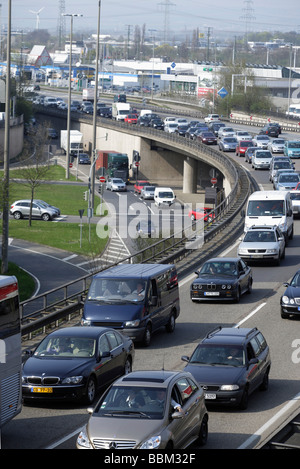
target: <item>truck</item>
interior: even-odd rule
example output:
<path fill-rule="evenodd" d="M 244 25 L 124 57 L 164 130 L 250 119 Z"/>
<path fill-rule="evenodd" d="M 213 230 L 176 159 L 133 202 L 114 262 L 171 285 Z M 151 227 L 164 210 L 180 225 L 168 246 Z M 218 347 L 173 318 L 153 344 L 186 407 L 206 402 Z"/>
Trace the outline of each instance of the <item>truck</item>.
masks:
<path fill-rule="evenodd" d="M 129 103 L 114 102 L 112 105 L 112 118 L 118 121 L 120 121 L 124 120 L 127 115 L 131 112 L 131 107 Z"/>
<path fill-rule="evenodd" d="M 85 101 L 94 101 L 94 89 L 92 88 L 84 88 L 82 91 L 82 100 Z"/>
<path fill-rule="evenodd" d="M 110 177 L 117 177 L 123 179 L 124 182 L 128 183 L 129 177 L 129 160 L 127 154 L 114 151 L 103 151 L 97 150 L 97 157 L 95 165 L 95 174 L 97 178 L 98 178 L 104 175 L 106 179 Z"/>
<path fill-rule="evenodd" d="M 80 131 L 76 130 L 70 130 L 70 146 L 69 153 L 73 156 L 77 156 L 78 154 L 83 152 L 83 135 Z M 67 149 L 68 131 L 66 130 L 61 130 L 60 139 L 60 141 L 61 147 L 64 152 L 64 154 L 67 154 Z"/>

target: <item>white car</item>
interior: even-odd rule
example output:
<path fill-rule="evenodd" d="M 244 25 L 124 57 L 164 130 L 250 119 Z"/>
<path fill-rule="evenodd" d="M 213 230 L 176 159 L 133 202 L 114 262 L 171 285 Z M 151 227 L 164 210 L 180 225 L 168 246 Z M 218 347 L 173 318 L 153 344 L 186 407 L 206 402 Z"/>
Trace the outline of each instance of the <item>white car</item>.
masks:
<path fill-rule="evenodd" d="M 299 216 L 300 214 L 300 190 L 293 190 L 291 191 L 290 192 L 290 196 L 292 203 L 292 207 L 294 216 Z"/>
<path fill-rule="evenodd" d="M 272 155 L 270 151 L 269 150 L 265 150 L 257 149 L 254 153 L 252 157 L 252 168 L 257 169 L 269 169 L 272 159 Z"/>
<path fill-rule="evenodd" d="M 238 142 L 244 140 L 251 141 L 253 137 L 252 136 L 249 132 L 245 131 L 236 131 L 235 136 L 238 141 Z"/>
<path fill-rule="evenodd" d="M 126 183 L 120 178 L 108 178 L 106 182 L 106 188 L 107 190 L 116 191 L 125 191 L 127 190 Z"/>
<path fill-rule="evenodd" d="M 219 121 L 220 119 L 219 115 L 217 114 L 209 114 L 208 116 L 204 118 L 204 120 L 207 124 L 208 123 L 215 121 Z"/>
<path fill-rule="evenodd" d="M 164 119 L 164 124 L 165 126 L 172 122 L 173 123 L 177 121 L 177 118 L 173 116 L 169 116 Z"/>
<path fill-rule="evenodd" d="M 277 138 L 268 143 L 268 150 L 269 150 L 273 153 L 284 153 L 284 144 L 285 140 L 280 138 Z"/>
<path fill-rule="evenodd" d="M 174 133 L 178 127 L 178 124 L 175 122 L 168 122 L 168 123 L 164 125 L 164 131 L 170 133 Z"/>
<path fill-rule="evenodd" d="M 263 226 L 253 226 L 247 230 L 241 243 L 238 248 L 238 256 L 248 263 L 251 261 L 275 261 L 278 266 L 281 259 L 285 258 L 285 238 L 278 226 L 269 226 L 265 225 Z"/>
<path fill-rule="evenodd" d="M 221 138 L 226 136 L 227 137 L 231 137 L 236 135 L 236 131 L 231 127 L 221 127 L 218 132 L 218 137 Z"/>
<path fill-rule="evenodd" d="M 253 141 L 254 146 L 260 147 L 261 148 L 267 150 L 269 144 L 271 140 L 270 139 L 267 135 L 257 135 L 252 139 Z"/>

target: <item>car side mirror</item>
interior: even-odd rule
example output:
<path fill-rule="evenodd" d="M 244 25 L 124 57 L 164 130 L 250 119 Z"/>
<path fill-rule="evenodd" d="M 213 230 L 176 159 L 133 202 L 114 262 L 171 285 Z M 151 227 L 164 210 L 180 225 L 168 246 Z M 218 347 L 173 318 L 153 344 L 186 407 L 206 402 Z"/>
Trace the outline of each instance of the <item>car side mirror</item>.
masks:
<path fill-rule="evenodd" d="M 255 364 L 257 364 L 259 362 L 258 358 L 253 358 L 249 360 L 249 366 Z"/>
<path fill-rule="evenodd" d="M 100 351 L 98 360 L 100 361 L 104 358 L 109 358 L 111 354 L 110 353 L 109 351 L 103 351 L 105 352 L 101 352 Z"/>
<path fill-rule="evenodd" d="M 187 356 L 181 356 L 181 360 L 187 362 L 189 362 L 189 357 Z"/>
<path fill-rule="evenodd" d="M 151 306 L 157 306 L 157 302 L 158 300 L 157 296 L 152 296 L 149 302 Z"/>
<path fill-rule="evenodd" d="M 174 419 L 180 419 L 184 417 L 186 415 L 182 412 L 180 412 L 176 411 L 178 412 L 174 412 L 171 414 L 171 418 Z"/>

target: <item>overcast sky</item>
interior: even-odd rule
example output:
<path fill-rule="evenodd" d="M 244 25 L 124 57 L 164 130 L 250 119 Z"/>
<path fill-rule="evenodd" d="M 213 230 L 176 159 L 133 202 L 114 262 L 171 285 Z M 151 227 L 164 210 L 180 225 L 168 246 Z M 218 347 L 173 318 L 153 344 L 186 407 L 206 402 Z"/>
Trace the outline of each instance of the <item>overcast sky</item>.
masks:
<path fill-rule="evenodd" d="M 299 0 L 287 0 L 283 2 L 279 0 L 195 0 L 123 0 L 119 1 L 109 0 L 101 0 L 101 31 L 106 33 L 118 31 L 124 31 L 124 36 L 131 24 L 131 32 L 136 25 L 142 26 L 146 24 L 146 30 L 156 29 L 155 35 L 163 37 L 163 31 L 167 30 L 171 31 L 171 36 L 178 31 L 185 31 L 189 32 L 196 28 L 205 33 L 211 27 L 211 34 L 217 36 L 222 31 L 227 31 L 234 36 L 245 29 L 245 16 L 252 18 L 249 24 L 249 31 L 296 31 L 300 33 L 300 15 Z M 59 16 L 59 0 L 11 0 L 12 8 L 12 27 L 25 30 L 36 28 L 37 15 L 28 10 L 36 12 L 42 8 L 40 15 L 40 29 L 48 29 L 51 33 L 56 30 Z M 83 31 L 87 29 L 97 31 L 98 0 L 65 0 L 65 13 L 81 13 L 83 17 L 74 19 L 73 32 Z M 7 8 L 8 0 L 0 0 L 2 5 L 1 12 L 1 24 L 7 24 Z M 66 31 L 68 32 L 70 22 L 66 17 Z"/>

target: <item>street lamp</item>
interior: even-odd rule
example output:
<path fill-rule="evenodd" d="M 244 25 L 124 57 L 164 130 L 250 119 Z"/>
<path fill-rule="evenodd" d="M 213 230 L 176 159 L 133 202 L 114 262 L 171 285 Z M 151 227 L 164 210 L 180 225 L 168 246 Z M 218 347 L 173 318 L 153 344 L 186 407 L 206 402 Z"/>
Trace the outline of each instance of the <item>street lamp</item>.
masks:
<path fill-rule="evenodd" d="M 76 17 L 81 17 L 84 15 L 80 14 L 69 14 L 63 13 L 62 16 L 70 17 L 70 42 L 69 65 L 69 71 L 68 94 L 68 98 L 67 121 L 67 145 L 66 168 L 66 179 L 69 179 L 70 152 L 70 132 L 71 112 L 70 108 L 71 106 L 71 86 L 72 64 L 72 47 L 73 25 L 73 18 Z"/>

